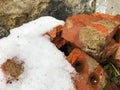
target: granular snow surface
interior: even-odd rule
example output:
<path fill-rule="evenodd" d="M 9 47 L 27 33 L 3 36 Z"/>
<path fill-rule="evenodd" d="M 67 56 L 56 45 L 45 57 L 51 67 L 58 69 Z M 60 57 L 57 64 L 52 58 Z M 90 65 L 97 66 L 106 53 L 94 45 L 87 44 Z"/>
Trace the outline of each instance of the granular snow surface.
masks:
<path fill-rule="evenodd" d="M 10 34 L 9 36 L 2 39 L 0 39 L 0 66 L 8 59 L 10 59 L 14 57 L 16 57 L 20 60 L 24 61 L 24 71 L 20 76 L 18 81 L 13 81 L 11 84 L 7 83 L 6 84 L 6 79 L 1 68 L 0 69 L 0 90 L 75 90 L 73 82 L 71 78 L 71 73 L 75 73 L 75 71 L 71 65 L 69 64 L 65 58 L 64 54 L 56 48 L 56 46 L 52 43 L 47 35 L 42 35 L 46 32 L 52 30 L 55 26 L 60 25 L 64 25 L 64 21 L 58 20 L 54 18 L 49 16 L 44 16 L 46 17 L 40 17 L 39 19 L 32 21 L 17 28 L 11 30 Z"/>

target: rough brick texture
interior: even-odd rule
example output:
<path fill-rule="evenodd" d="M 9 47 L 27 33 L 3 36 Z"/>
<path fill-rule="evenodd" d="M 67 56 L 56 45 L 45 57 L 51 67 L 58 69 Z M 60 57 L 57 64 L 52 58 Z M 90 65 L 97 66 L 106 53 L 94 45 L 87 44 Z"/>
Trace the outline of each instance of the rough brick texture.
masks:
<path fill-rule="evenodd" d="M 100 59 L 101 55 L 102 55 L 105 48 L 110 42 L 112 39 L 112 38 L 116 32 L 120 24 L 120 22 L 118 18 L 120 16 L 112 16 L 104 14 L 100 14 L 96 13 L 95 14 L 89 15 L 83 14 L 72 16 L 67 19 L 64 27 L 63 28 L 63 33 L 62 37 L 68 41 L 71 41 L 69 42 L 73 43 L 81 49 L 90 55 L 95 58 Z"/>
<path fill-rule="evenodd" d="M 86 54 L 78 48 L 75 48 L 66 59 L 71 63 L 77 72 L 78 72 L 74 78 L 74 80 L 75 86 L 77 90 L 103 90 L 104 87 L 106 83 L 105 77 L 106 79 L 106 74 L 102 67 L 95 61 L 97 60 L 95 60 Z"/>
<path fill-rule="evenodd" d="M 120 44 L 119 47 L 115 54 L 113 55 L 114 59 L 113 57 L 113 61 L 120 69 Z"/>
<path fill-rule="evenodd" d="M 62 47 L 65 43 L 66 42 L 65 39 L 63 39 L 61 35 L 63 27 L 60 25 L 54 28 L 54 29 L 49 32 L 45 33 L 50 36 L 50 39 L 56 46 L 58 48 Z"/>

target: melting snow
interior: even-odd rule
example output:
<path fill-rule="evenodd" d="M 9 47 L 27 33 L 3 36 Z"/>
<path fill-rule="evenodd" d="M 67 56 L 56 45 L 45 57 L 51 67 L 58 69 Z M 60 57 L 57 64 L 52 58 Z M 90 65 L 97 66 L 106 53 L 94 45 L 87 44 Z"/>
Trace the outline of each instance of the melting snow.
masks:
<path fill-rule="evenodd" d="M 47 17 L 42 17 L 34 21 L 32 21 L 19 27 L 12 30 L 11 29 L 11 33 L 9 36 L 4 38 L 0 40 L 0 65 L 1 65 L 8 59 L 15 57 L 19 58 L 19 60 L 23 60 L 24 62 L 24 71 L 19 80 L 17 81 L 13 81 L 12 84 L 8 84 L 6 83 L 6 79 L 3 74 L 2 70 L 0 68 L 0 90 L 74 90 L 74 88 L 73 81 L 72 81 L 70 73 L 74 73 L 75 72 L 71 65 L 65 59 L 65 57 L 63 53 L 57 49 L 53 43 L 51 43 L 48 36 L 43 36 L 44 33 L 50 30 L 54 27 L 58 25 L 64 25 L 64 22 L 56 19 L 52 17 L 46 16 Z"/>

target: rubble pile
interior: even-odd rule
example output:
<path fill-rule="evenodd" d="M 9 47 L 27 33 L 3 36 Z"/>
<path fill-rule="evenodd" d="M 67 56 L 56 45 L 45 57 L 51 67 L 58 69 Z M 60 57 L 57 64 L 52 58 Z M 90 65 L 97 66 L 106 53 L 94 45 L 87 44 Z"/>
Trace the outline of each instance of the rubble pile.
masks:
<path fill-rule="evenodd" d="M 58 26 L 54 28 L 54 29 L 47 33 L 50 37 L 51 40 L 56 46 L 58 48 L 65 53 L 67 59 L 75 69 L 77 73 L 73 78 L 75 86 L 77 90 L 105 90 L 106 86 L 108 86 L 107 89 L 107 90 L 113 88 L 111 89 L 116 88 L 116 90 L 120 90 L 119 89 L 120 84 L 116 85 L 115 86 L 114 82 L 108 85 L 110 78 L 109 74 L 108 76 L 107 74 L 103 67 L 103 64 L 110 61 L 114 67 L 115 68 L 120 68 L 120 17 L 119 15 L 115 16 L 107 15 L 109 14 L 102 14 L 96 13 L 89 15 L 85 14 L 73 15 L 75 16 L 68 17 L 64 25 L 65 26 Z M 118 75 L 120 78 L 120 73 L 118 70 Z"/>

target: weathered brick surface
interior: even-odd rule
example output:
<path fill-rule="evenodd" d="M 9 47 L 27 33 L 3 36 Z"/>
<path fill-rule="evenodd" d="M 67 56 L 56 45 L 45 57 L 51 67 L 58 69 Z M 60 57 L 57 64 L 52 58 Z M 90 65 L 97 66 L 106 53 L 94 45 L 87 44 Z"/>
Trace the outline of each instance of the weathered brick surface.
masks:
<path fill-rule="evenodd" d="M 78 48 L 75 48 L 66 59 L 71 63 L 76 70 L 78 72 L 74 78 L 74 82 L 77 90 L 103 90 L 104 87 L 106 83 L 105 77 L 106 79 L 106 74 L 102 67 L 95 61 L 97 60 L 95 60 L 86 54 Z"/>
<path fill-rule="evenodd" d="M 120 44 L 119 47 L 117 51 L 116 52 L 113 57 L 114 57 L 113 60 L 113 61 L 120 69 Z"/>
<path fill-rule="evenodd" d="M 65 25 L 63 26 L 58 26 L 56 27 L 51 31 L 47 33 L 50 37 L 51 41 L 57 46 L 57 48 L 61 50 L 61 47 L 65 47 L 63 48 L 64 50 L 63 51 L 67 57 L 66 58 L 75 69 L 77 73 L 73 78 L 75 87 L 76 87 L 76 90 L 103 90 L 104 86 L 105 88 L 106 82 L 107 84 L 110 82 L 105 79 L 108 77 L 103 69 L 100 65 L 99 63 L 102 63 L 106 61 L 106 60 L 110 60 L 111 61 L 119 67 L 120 67 L 120 15 L 114 16 L 103 14 L 96 13 L 94 14 L 89 15 L 85 14 L 82 14 L 69 17 L 66 21 Z M 109 88 L 111 89 L 115 87 L 116 85 L 115 86 L 107 87 L 107 89 Z"/>
<path fill-rule="evenodd" d="M 62 47 L 66 42 L 66 40 L 62 38 L 61 34 L 63 29 L 63 26 L 60 25 L 56 27 L 52 30 L 51 31 L 46 33 L 46 34 L 50 36 L 50 39 L 56 46 L 58 48 Z"/>
<path fill-rule="evenodd" d="M 119 17 L 109 16 L 111 15 L 101 14 L 96 13 L 91 15 L 82 14 L 73 16 L 68 18 L 66 22 L 64 27 L 63 28 L 63 33 L 62 37 L 67 40 L 74 44 L 87 53 L 95 58 L 98 58 L 99 59 L 103 53 L 104 50 L 106 45 L 108 45 L 112 39 L 112 38 L 116 32 L 118 28 L 119 24 L 120 26 L 120 22 L 118 18 Z"/>
<path fill-rule="evenodd" d="M 108 45 L 105 49 L 102 56 L 101 57 L 101 62 L 104 62 L 107 58 L 109 61 L 110 56 L 113 56 L 118 49 L 120 45 L 119 43 L 118 43 L 113 39 Z"/>

